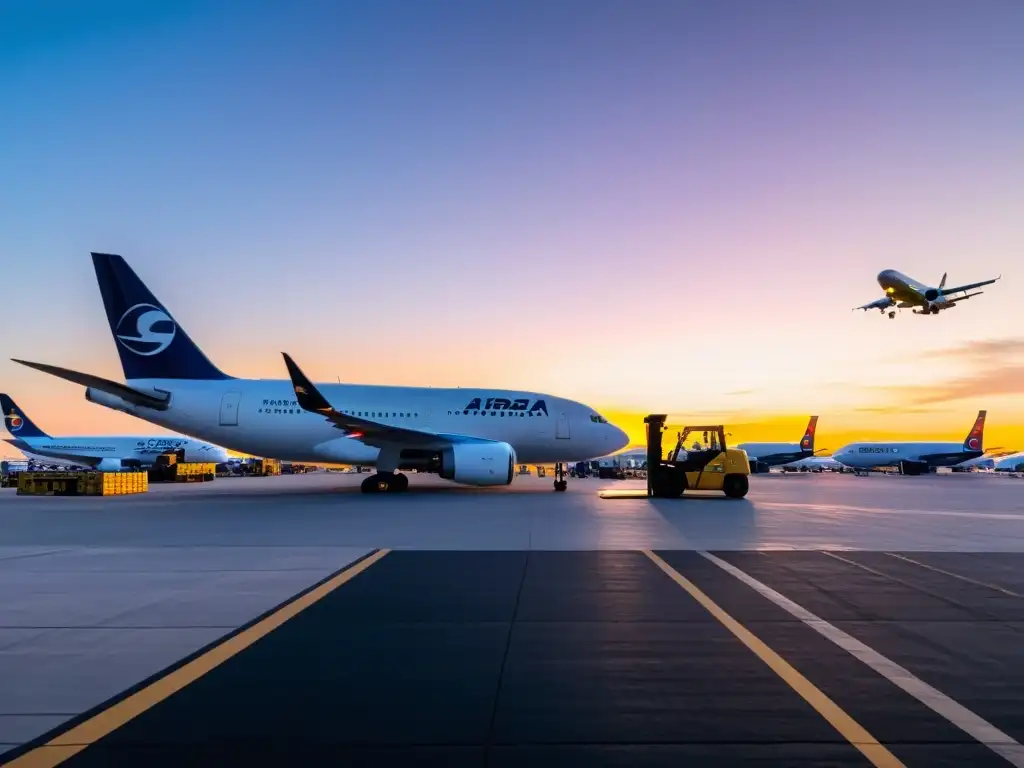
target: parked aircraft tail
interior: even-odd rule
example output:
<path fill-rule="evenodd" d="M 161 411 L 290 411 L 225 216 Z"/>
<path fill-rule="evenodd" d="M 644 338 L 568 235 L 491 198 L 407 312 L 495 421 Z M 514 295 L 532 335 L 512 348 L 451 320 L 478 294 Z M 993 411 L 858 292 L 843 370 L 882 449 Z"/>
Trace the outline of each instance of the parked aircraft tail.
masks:
<path fill-rule="evenodd" d="M 115 340 L 126 380 L 155 379 L 221 380 L 231 378 L 216 367 L 192 341 L 184 330 L 150 291 L 121 256 L 113 254 L 92 253 L 93 262 L 109 325 Z"/>
<path fill-rule="evenodd" d="M 818 415 L 812 415 L 809 420 L 805 433 L 800 443 L 800 447 L 802 451 L 814 452 L 814 445 L 816 425 L 818 419 Z"/>
<path fill-rule="evenodd" d="M 0 392 L 0 407 L 3 413 L 5 427 L 14 438 L 31 438 L 40 437 L 45 438 L 49 436 L 35 425 L 22 409 L 18 407 L 9 395 Z"/>
<path fill-rule="evenodd" d="M 976 420 L 971 430 L 965 439 L 963 444 L 963 448 L 968 451 L 983 451 L 983 439 L 985 422 L 987 414 L 987 410 L 979 410 Z"/>

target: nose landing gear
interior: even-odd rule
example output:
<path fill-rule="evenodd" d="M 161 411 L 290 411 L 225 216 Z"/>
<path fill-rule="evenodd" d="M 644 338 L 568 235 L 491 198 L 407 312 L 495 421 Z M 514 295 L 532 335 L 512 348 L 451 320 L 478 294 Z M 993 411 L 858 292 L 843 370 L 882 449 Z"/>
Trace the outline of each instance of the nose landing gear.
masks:
<path fill-rule="evenodd" d="M 565 478 L 565 473 L 564 464 L 559 462 L 555 464 L 555 473 L 554 490 L 557 492 L 565 492 L 567 489 L 567 481 Z"/>

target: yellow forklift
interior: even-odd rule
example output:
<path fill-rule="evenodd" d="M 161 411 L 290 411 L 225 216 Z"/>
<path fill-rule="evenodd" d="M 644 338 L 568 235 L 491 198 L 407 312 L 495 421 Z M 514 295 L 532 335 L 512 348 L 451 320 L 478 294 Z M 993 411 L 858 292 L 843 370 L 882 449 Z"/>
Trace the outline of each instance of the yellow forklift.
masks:
<path fill-rule="evenodd" d="M 724 425 L 687 426 L 677 433 L 674 447 L 665 452 L 663 438 L 667 416 L 663 414 L 651 414 L 644 419 L 647 435 L 647 497 L 678 498 L 687 490 L 722 491 L 728 498 L 743 498 L 749 489 L 750 464 L 745 450 L 727 447 Z M 687 450 L 686 441 L 692 434 L 704 437 Z"/>

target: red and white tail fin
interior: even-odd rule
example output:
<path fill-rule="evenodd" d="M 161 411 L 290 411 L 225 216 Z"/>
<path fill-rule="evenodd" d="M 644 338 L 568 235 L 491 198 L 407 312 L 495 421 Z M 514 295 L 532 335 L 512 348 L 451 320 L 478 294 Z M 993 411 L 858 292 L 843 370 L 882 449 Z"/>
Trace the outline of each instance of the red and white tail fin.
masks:
<path fill-rule="evenodd" d="M 984 427 L 987 414 L 987 410 L 980 410 L 973 427 L 964 441 L 963 448 L 968 451 L 983 451 Z"/>
<path fill-rule="evenodd" d="M 802 451 L 809 451 L 813 453 L 814 449 L 814 444 L 816 425 L 818 419 L 818 415 L 812 415 L 809 421 L 804 435 L 800 443 L 800 447 Z"/>

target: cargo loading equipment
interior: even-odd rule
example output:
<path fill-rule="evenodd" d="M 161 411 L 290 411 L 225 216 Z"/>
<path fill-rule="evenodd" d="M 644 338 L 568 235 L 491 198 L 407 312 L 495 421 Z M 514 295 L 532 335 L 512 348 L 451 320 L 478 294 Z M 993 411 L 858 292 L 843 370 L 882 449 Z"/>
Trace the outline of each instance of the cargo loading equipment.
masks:
<path fill-rule="evenodd" d="M 699 426 L 688 426 L 678 433 L 674 448 L 666 454 L 663 448 L 663 436 L 667 414 L 651 414 L 644 418 L 647 435 L 647 496 L 663 498 L 678 498 L 687 490 L 709 490 L 722 491 L 729 498 L 743 498 L 749 490 L 750 462 L 744 450 L 727 447 L 725 430 L 723 425 Z M 691 434 L 703 434 L 704 439 L 699 449 L 686 450 L 685 441 Z"/>
<path fill-rule="evenodd" d="M 17 495 L 78 496 L 106 496 L 145 493 L 148 489 L 148 475 L 144 472 L 99 472 L 95 471 L 75 472 L 45 472 L 25 471 L 18 474 Z"/>
<path fill-rule="evenodd" d="M 184 462 L 184 450 L 179 450 L 174 453 L 163 454 L 157 457 L 153 466 L 148 469 L 148 477 L 150 482 L 197 482 L 212 481 L 216 475 L 216 464 L 211 462 Z"/>

